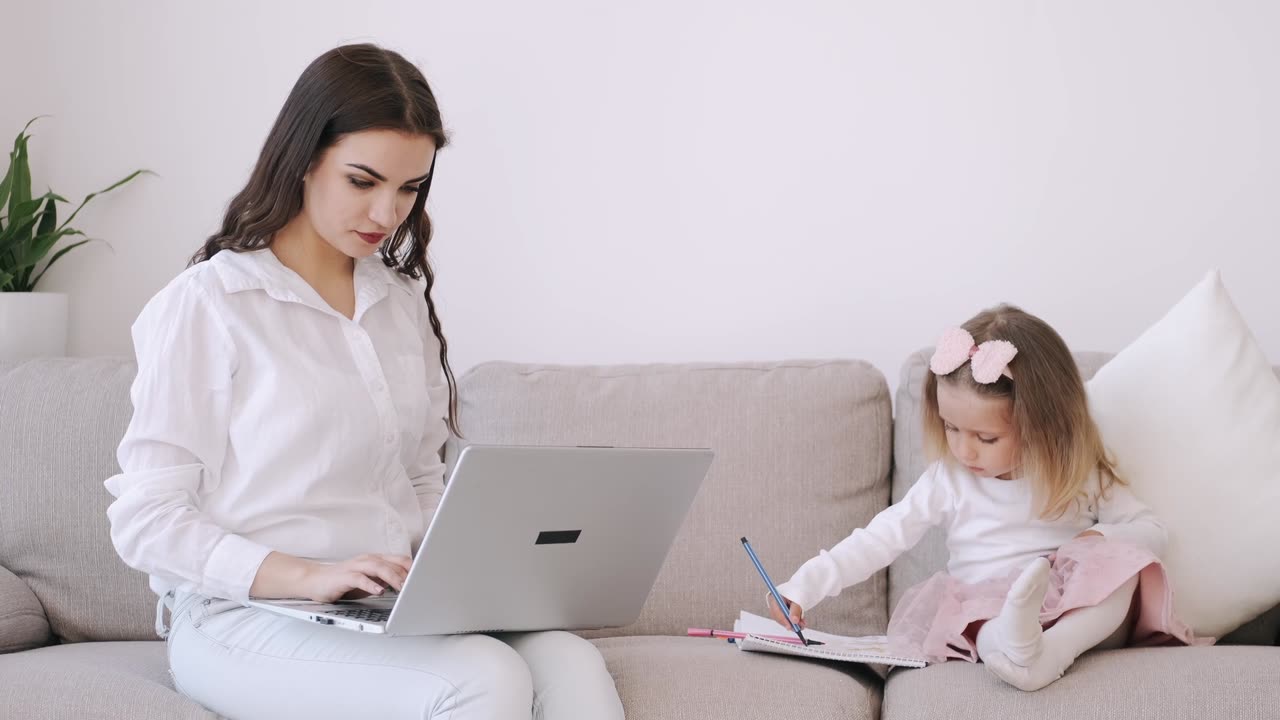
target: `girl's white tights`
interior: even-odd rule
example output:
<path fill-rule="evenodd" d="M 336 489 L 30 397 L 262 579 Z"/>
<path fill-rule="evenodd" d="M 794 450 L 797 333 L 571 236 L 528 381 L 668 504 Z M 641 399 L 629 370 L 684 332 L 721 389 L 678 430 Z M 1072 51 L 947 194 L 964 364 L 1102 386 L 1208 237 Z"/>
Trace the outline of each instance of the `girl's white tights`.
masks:
<path fill-rule="evenodd" d="M 1098 605 L 1066 612 L 1048 631 L 1041 630 L 1039 612 L 1048 588 L 1049 562 L 1042 557 L 1031 564 L 1011 587 L 1000 615 L 984 624 L 977 635 L 978 654 L 990 672 L 1009 684 L 1025 691 L 1038 690 L 1057 680 L 1080 655 L 1112 637 L 1128 618 L 1138 579 L 1133 577 Z"/>

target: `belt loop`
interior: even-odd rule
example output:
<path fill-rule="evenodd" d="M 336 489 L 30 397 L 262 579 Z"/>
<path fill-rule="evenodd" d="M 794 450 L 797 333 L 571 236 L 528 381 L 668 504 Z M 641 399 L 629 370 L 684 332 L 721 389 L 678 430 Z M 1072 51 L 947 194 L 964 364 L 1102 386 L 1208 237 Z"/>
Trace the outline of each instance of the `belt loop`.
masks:
<path fill-rule="evenodd" d="M 156 609 L 155 630 L 156 634 L 162 639 L 167 639 L 169 634 L 170 626 L 165 623 L 165 612 L 166 608 L 171 608 L 170 602 L 174 598 L 175 594 L 174 590 L 170 590 L 158 599 Z"/>

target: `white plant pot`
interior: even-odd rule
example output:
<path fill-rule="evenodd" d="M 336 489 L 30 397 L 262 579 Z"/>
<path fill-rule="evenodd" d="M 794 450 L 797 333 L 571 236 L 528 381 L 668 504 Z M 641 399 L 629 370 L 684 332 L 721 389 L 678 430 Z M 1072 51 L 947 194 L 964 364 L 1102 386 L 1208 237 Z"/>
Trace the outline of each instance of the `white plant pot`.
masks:
<path fill-rule="evenodd" d="M 63 293 L 33 292 L 0 292 L 0 361 L 15 361 L 38 357 L 62 356 L 66 355 L 68 308 L 68 296 Z"/>

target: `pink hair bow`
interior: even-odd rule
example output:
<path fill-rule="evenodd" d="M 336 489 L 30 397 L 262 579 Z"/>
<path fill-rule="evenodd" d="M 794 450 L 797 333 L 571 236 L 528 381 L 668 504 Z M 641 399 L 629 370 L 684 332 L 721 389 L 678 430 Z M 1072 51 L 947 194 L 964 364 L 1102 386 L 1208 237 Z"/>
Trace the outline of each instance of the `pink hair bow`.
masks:
<path fill-rule="evenodd" d="M 980 383 L 989 384 L 998 380 L 1001 375 L 1013 379 L 1008 366 L 1018 351 L 1012 343 L 1002 340 L 992 340 L 976 345 L 970 333 L 961 328 L 948 328 L 942 335 L 930 360 L 930 368 L 936 375 L 947 375 L 959 368 L 967 361 L 971 362 L 971 369 L 974 380 Z"/>

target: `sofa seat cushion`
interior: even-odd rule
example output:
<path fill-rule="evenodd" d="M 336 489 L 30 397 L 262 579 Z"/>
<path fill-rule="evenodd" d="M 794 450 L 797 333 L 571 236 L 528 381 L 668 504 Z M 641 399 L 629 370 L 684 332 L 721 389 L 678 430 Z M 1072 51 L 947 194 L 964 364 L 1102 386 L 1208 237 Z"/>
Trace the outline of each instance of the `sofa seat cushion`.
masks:
<path fill-rule="evenodd" d="M 615 681 L 628 720 L 721 720 L 873 720 L 879 716 L 881 702 L 880 679 L 864 666 L 788 658 L 769 654 L 742 652 L 727 642 L 700 638 L 659 636 L 595 639 Z"/>
<path fill-rule="evenodd" d="M 109 720 L 166 720 L 216 718 L 214 714 L 177 693 L 170 682 L 165 643 L 158 641 L 125 641 L 59 645 L 0 656 L 0 718 L 22 718 L 26 720 L 61 720 L 65 718 L 91 718 Z"/>
<path fill-rule="evenodd" d="M 1088 652 L 1058 681 L 1033 693 L 1022 692 L 993 677 L 981 664 L 950 662 L 916 670 L 893 670 L 885 687 L 884 720 L 909 720 L 917 718 L 1035 718 L 1042 720 L 1089 718 L 1096 720 L 1201 720 L 1205 718 L 1230 718 L 1234 720 L 1262 720 L 1280 717 L 1280 648 L 1255 646 L 1219 646 L 1128 649 Z"/>

